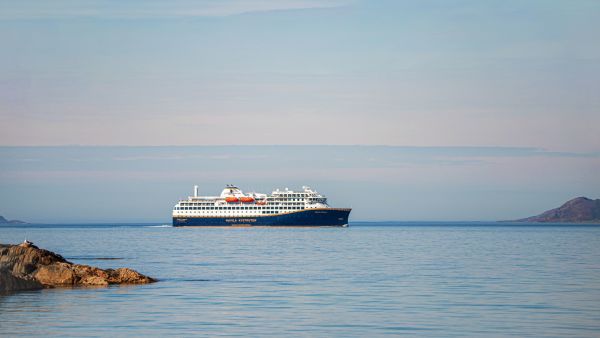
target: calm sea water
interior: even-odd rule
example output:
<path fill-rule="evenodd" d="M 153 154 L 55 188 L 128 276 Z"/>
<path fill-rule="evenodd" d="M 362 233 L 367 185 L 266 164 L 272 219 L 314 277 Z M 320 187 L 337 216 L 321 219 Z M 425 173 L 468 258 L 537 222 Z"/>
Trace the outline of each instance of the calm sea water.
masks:
<path fill-rule="evenodd" d="M 373 337 L 391 335 L 446 336 L 567 336 L 600 337 L 600 226 L 514 226 L 499 224 L 355 224 L 345 228 L 178 228 L 149 226 L 107 225 L 35 226 L 0 228 L 0 243 L 17 243 L 26 238 L 40 246 L 57 252 L 74 262 L 105 267 L 126 266 L 160 279 L 158 284 L 99 288 L 53 289 L 0 296 L 0 335 L 113 336 L 177 335 L 242 336 Z"/>

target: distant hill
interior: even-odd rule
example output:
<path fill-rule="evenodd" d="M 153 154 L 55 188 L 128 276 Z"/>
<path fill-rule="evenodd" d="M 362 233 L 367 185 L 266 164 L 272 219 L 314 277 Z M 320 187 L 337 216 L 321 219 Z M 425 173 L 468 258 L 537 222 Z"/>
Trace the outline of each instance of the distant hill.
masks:
<path fill-rule="evenodd" d="M 18 220 L 8 220 L 2 216 L 0 214 L 0 225 L 5 224 L 27 224 L 26 222 Z"/>
<path fill-rule="evenodd" d="M 565 203 L 561 206 L 557 208 L 549 210 L 539 215 L 517 220 L 520 222 L 562 222 L 585 223 L 600 223 L 600 199 L 593 200 L 585 197 L 577 197 Z"/>

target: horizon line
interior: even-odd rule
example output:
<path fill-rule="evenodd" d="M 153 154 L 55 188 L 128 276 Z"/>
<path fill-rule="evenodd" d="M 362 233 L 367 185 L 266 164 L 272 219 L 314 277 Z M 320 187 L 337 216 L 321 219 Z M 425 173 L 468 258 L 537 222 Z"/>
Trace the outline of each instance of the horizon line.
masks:
<path fill-rule="evenodd" d="M 209 144 L 154 144 L 150 145 L 120 144 L 109 145 L 103 144 L 68 144 L 46 145 L 4 145 L 0 144 L 0 148 L 49 148 L 70 147 L 74 148 L 79 147 L 104 147 L 108 148 L 112 147 L 145 148 L 184 147 L 321 147 L 325 146 L 344 147 L 379 147 L 402 148 L 492 148 L 515 149 L 548 150 L 550 148 L 546 148 L 531 146 L 485 145 L 424 145 L 380 144 L 360 144 L 355 144 Z"/>

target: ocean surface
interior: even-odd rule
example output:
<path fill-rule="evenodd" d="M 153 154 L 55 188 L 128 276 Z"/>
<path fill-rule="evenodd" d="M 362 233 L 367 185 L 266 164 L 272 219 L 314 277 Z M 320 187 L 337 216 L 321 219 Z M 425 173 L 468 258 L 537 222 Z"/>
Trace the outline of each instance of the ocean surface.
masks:
<path fill-rule="evenodd" d="M 19 243 L 26 238 L 41 247 L 60 253 L 72 262 L 103 267 L 130 267 L 161 280 L 152 285 L 91 288 L 55 289 L 0 295 L 0 336 L 190 336 L 194 335 L 270 337 L 299 336 L 309 337 L 448 336 L 600 337 L 600 226 L 552 225 L 516 225 L 499 223 L 352 223 L 349 228 L 176 228 L 165 225 L 121 224 L 89 225 L 20 225 L 0 227 L 0 243 Z"/>

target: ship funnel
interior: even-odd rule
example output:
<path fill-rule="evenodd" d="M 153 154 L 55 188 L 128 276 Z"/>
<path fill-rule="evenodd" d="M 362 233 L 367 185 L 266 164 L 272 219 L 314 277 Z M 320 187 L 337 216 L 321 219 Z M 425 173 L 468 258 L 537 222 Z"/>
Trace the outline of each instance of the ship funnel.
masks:
<path fill-rule="evenodd" d="M 198 185 L 194 185 L 194 197 L 198 197 Z"/>

